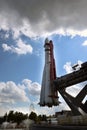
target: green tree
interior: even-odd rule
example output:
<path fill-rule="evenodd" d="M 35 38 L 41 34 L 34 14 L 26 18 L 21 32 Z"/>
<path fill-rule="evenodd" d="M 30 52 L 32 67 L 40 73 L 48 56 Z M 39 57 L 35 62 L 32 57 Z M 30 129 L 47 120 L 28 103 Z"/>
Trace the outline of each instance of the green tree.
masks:
<path fill-rule="evenodd" d="M 15 112 L 14 115 L 14 122 L 18 122 L 16 123 L 19 124 L 23 121 L 21 120 L 24 120 L 24 114 L 20 112 Z"/>
<path fill-rule="evenodd" d="M 47 119 L 46 115 L 42 115 L 42 121 L 47 121 Z"/>
<path fill-rule="evenodd" d="M 39 123 L 41 121 L 47 121 L 47 119 L 46 115 L 39 115 L 38 118 Z"/>
<path fill-rule="evenodd" d="M 28 118 L 28 114 L 24 114 L 21 112 L 15 112 L 11 110 L 11 112 L 10 110 L 7 116 L 7 113 L 5 114 L 3 118 L 5 122 L 6 121 L 11 122 L 9 121 L 13 122 L 17 122 L 17 124 L 21 123 L 23 119 L 24 120 Z"/>
<path fill-rule="evenodd" d="M 29 119 L 34 120 L 36 123 L 37 119 L 37 114 L 35 112 L 31 112 L 29 116 Z"/>
<path fill-rule="evenodd" d="M 7 121 L 7 116 L 8 118 L 7 111 L 3 117 L 3 120 L 6 121 Z"/>
<path fill-rule="evenodd" d="M 14 122 L 14 111 L 9 111 L 9 113 L 7 117 L 7 121 L 11 121 Z"/>

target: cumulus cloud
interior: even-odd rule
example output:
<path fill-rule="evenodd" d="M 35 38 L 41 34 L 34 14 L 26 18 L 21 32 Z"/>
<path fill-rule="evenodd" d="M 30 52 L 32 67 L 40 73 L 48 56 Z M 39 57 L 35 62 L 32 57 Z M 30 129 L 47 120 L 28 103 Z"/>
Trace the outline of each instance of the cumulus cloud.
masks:
<path fill-rule="evenodd" d="M 87 25 L 86 21 L 87 15 L 87 9 L 86 4 L 87 6 L 87 1 L 85 0 L 84 1 L 80 0 L 71 0 L 73 1 L 67 0 L 45 0 L 47 1 L 39 0 L 17 0 L 13 1 L 9 0 L 8 1 L 4 0 L 0 0 L 0 22 L 1 20 L 0 28 L 7 30 L 12 29 L 13 31 L 13 35 L 16 37 L 22 33 L 28 36 L 36 36 L 36 35 L 40 36 L 45 34 L 46 35 L 57 33 L 64 35 L 73 35 L 73 36 L 77 34 L 83 36 L 87 36 Z M 10 18 L 10 22 L 9 20 Z"/>
<path fill-rule="evenodd" d="M 72 65 L 71 62 L 66 62 L 66 63 L 63 67 L 65 70 L 67 74 L 73 72 L 74 71 L 73 66 L 76 66 L 75 69 L 76 67 L 76 70 L 80 69 L 82 63 L 83 62 L 79 60 L 78 59 L 77 64 Z"/>
<path fill-rule="evenodd" d="M 5 51 L 10 51 L 11 49 L 11 47 L 4 43 L 3 42 L 2 47 L 4 50 Z"/>
<path fill-rule="evenodd" d="M 16 46 L 12 45 L 8 45 L 4 43 L 2 45 L 3 50 L 6 51 L 7 51 L 18 54 L 19 55 L 23 55 L 24 53 L 24 55 L 28 53 L 32 53 L 33 49 L 31 45 L 27 44 L 25 44 L 21 39 L 17 39 L 19 40 L 16 40 Z"/>
<path fill-rule="evenodd" d="M 82 46 L 87 46 L 87 40 L 85 40 L 82 44 Z"/>
<path fill-rule="evenodd" d="M 24 79 L 23 82 L 23 83 L 28 89 L 30 94 L 34 96 L 39 96 L 40 94 L 41 87 L 39 83 L 35 82 L 32 82 L 32 81 L 28 79 Z"/>
<path fill-rule="evenodd" d="M 4 113 L 9 111 L 12 110 L 16 111 L 20 111 L 24 113 L 28 113 L 30 111 L 29 109 L 29 105 L 31 105 L 31 103 L 32 103 L 37 106 L 37 105 L 39 101 L 40 90 L 41 88 L 40 84 L 36 82 L 32 82 L 32 81 L 28 79 L 24 79 L 21 83 L 17 84 L 16 83 L 12 81 L 4 82 L 0 82 L 0 113 L 1 111 L 0 115 L 4 115 Z M 19 102 L 24 104 L 24 103 L 26 104 L 27 102 L 27 106 L 21 106 L 19 103 Z M 11 104 L 16 104 L 17 106 L 15 107 Z M 37 110 L 38 112 L 38 109 Z"/>
<path fill-rule="evenodd" d="M 67 74 L 73 72 L 72 65 L 71 67 L 71 62 L 67 62 L 64 66 L 63 68 L 65 69 Z"/>
<path fill-rule="evenodd" d="M 39 96 L 41 87 L 40 88 L 40 84 L 36 82 L 32 82 L 32 81 L 28 79 L 24 79 L 21 84 L 16 84 L 16 83 L 12 81 L 4 82 L 0 82 L 0 94 L 1 92 L 0 97 L 0 103 L 4 103 L 6 102 L 11 103 L 15 103 L 20 101 L 23 102 L 29 102 L 31 100 L 32 103 L 32 100 L 30 99 L 29 95 L 34 96 Z M 26 90 L 27 88 L 28 93 L 27 95 Z"/>
<path fill-rule="evenodd" d="M 24 102 L 28 102 L 29 100 L 27 96 L 26 95 L 25 91 L 17 86 L 13 81 L 7 81 L 9 82 L 4 83 L 6 82 L 0 82 L 0 102 L 2 103 L 6 102 L 11 103 L 20 102 L 18 101 Z"/>

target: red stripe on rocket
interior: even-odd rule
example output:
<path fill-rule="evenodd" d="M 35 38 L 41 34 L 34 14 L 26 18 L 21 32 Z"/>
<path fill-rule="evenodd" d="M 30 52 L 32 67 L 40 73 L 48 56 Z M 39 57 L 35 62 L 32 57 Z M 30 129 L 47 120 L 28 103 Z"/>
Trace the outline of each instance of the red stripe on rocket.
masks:
<path fill-rule="evenodd" d="M 51 60 L 50 67 L 50 80 L 52 80 L 56 79 L 56 74 L 55 61 L 53 51 L 53 44 L 51 40 L 50 42 L 50 56 Z"/>

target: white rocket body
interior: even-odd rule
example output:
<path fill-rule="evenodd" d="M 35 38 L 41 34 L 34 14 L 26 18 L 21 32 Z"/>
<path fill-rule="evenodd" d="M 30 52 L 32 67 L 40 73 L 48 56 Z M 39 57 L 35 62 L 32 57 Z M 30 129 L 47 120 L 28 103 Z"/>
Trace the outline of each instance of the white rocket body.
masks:
<path fill-rule="evenodd" d="M 45 47 L 45 64 L 43 73 L 42 82 L 41 90 L 40 99 L 40 106 L 45 106 L 52 107 L 53 105 L 55 106 L 59 104 L 58 99 L 58 93 L 55 91 L 54 90 L 52 81 L 55 79 L 56 79 L 56 75 L 55 62 L 53 52 L 53 45 L 52 41 L 49 42 L 47 38 L 45 41 L 44 49 Z"/>

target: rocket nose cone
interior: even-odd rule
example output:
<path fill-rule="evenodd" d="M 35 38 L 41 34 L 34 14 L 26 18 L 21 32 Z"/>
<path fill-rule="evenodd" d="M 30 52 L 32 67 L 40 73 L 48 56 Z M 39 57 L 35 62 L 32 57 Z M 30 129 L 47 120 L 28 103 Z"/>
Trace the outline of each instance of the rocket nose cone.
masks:
<path fill-rule="evenodd" d="M 49 39 L 47 37 L 45 40 L 45 43 L 49 43 Z"/>

